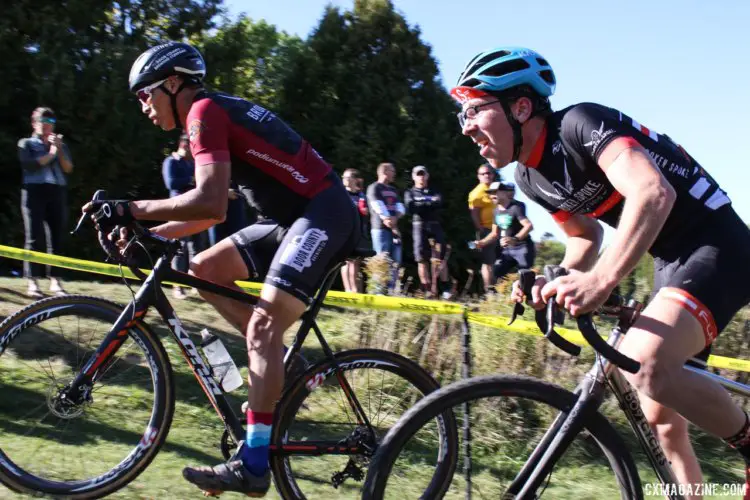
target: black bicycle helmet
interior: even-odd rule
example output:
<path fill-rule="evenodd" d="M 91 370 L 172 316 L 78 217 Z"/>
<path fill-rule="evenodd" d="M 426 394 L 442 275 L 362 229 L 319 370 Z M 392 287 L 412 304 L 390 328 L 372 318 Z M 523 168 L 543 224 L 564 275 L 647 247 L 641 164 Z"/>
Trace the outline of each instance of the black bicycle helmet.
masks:
<path fill-rule="evenodd" d="M 196 83 L 200 83 L 206 75 L 206 66 L 202 56 L 198 50 L 188 44 L 176 42 L 170 42 L 150 48 L 140 55 L 133 64 L 129 77 L 129 88 L 131 92 L 136 92 L 142 88 L 173 75 L 180 75 Z"/>
<path fill-rule="evenodd" d="M 186 84 L 190 83 L 197 84 L 201 83 L 206 73 L 206 66 L 202 56 L 198 50 L 188 44 L 177 42 L 170 42 L 150 48 L 140 55 L 132 65 L 129 77 L 129 90 L 134 93 L 147 86 L 174 75 L 181 75 L 185 80 L 174 94 L 169 93 L 176 127 L 181 127 L 177 112 L 176 97 Z"/>

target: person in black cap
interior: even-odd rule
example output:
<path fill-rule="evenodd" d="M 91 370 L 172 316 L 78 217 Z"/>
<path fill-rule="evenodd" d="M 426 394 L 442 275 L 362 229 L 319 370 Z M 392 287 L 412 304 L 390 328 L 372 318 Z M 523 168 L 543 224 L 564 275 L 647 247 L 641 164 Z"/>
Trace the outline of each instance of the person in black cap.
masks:
<path fill-rule="evenodd" d="M 440 275 L 440 287 L 444 293 L 450 294 L 449 289 L 447 267 L 443 263 L 446 253 L 446 240 L 439 219 L 439 212 L 442 207 L 442 195 L 433 188 L 428 187 L 429 179 L 429 174 L 426 167 L 419 165 L 412 168 L 412 178 L 415 185 L 404 193 L 406 212 L 412 215 L 413 246 L 414 258 L 418 265 L 418 271 L 423 293 L 437 295 L 437 278 L 436 274 Z M 432 246 L 428 240 L 433 240 Z"/>
<path fill-rule="evenodd" d="M 493 182 L 488 188 L 487 193 L 496 204 L 493 216 L 493 226 L 491 232 L 484 238 L 475 242 L 477 248 L 483 248 L 489 245 L 493 245 L 499 239 L 501 249 L 494 267 L 494 276 L 497 281 L 515 269 L 530 269 L 533 265 L 535 254 L 535 246 L 529 235 L 533 229 L 533 225 L 526 215 L 526 208 L 524 203 L 514 199 L 515 185 L 509 182 Z"/>

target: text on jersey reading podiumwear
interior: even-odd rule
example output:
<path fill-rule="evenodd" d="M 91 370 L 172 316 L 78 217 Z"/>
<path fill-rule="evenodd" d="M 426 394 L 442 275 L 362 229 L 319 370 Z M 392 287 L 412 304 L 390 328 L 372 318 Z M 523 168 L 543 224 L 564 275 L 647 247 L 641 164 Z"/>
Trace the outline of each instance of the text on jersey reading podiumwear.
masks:
<path fill-rule="evenodd" d="M 621 140 L 625 146 L 641 146 L 646 150 L 676 193 L 676 200 L 671 212 L 651 249 L 652 255 L 672 255 L 684 236 L 713 211 L 732 202 L 709 174 L 681 147 L 666 135 L 654 132 L 633 119 L 614 109 L 591 103 L 582 103 L 554 113 L 547 119 L 546 125 L 527 162 L 516 169 L 515 180 L 519 187 L 528 197 L 548 210 L 558 222 L 564 222 L 575 214 L 582 214 L 600 219 L 611 226 L 616 226 L 623 207 L 623 196 L 613 186 L 597 163 L 603 150 L 615 140 Z"/>
<path fill-rule="evenodd" d="M 186 120 L 191 149 L 197 167 L 213 163 L 229 162 L 232 166 L 232 179 L 240 185 L 249 202 L 264 216 L 284 225 L 288 225 L 301 216 L 309 200 L 332 184 L 328 176 L 333 170 L 306 141 L 273 113 L 258 105 L 243 99 L 224 94 L 201 91 L 196 96 Z"/>

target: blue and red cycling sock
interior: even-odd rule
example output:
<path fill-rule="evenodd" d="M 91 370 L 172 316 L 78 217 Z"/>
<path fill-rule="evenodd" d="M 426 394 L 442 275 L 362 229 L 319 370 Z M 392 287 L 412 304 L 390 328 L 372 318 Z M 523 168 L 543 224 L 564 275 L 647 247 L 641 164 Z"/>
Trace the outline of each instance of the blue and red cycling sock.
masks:
<path fill-rule="evenodd" d="M 256 476 L 263 476 L 269 468 L 268 462 L 269 456 L 269 447 L 273 417 L 273 413 L 254 412 L 249 410 L 247 412 L 247 430 L 245 443 L 240 449 L 239 457 L 246 469 Z"/>

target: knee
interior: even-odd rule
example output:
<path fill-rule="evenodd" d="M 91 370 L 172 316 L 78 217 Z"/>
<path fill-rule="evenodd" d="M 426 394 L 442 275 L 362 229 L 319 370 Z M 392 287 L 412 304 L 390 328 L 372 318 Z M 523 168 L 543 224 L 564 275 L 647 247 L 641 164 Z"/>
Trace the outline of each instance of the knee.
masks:
<path fill-rule="evenodd" d="M 252 315 L 248 325 L 246 340 L 248 351 L 254 351 L 262 353 L 269 352 L 270 349 L 277 349 L 276 343 L 280 344 L 283 335 L 283 331 L 279 332 L 276 324 L 271 317 L 263 311 L 256 309 Z"/>
<path fill-rule="evenodd" d="M 655 359 L 641 360 L 641 367 L 638 373 L 629 375 L 628 379 L 633 386 L 639 391 L 655 401 L 660 402 L 668 401 L 674 388 L 672 382 L 672 371 L 667 367 L 665 363 L 660 363 Z"/>
<path fill-rule="evenodd" d="M 235 281 L 231 278 L 226 276 L 222 266 L 218 259 L 209 257 L 201 253 L 196 256 L 190 261 L 189 268 L 189 274 L 208 281 L 225 286 L 230 285 Z"/>

